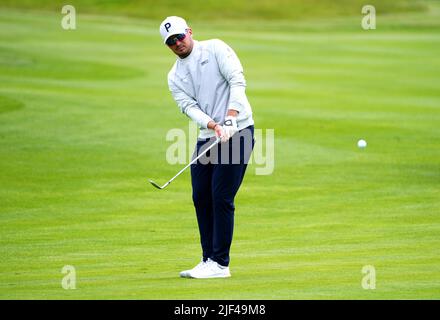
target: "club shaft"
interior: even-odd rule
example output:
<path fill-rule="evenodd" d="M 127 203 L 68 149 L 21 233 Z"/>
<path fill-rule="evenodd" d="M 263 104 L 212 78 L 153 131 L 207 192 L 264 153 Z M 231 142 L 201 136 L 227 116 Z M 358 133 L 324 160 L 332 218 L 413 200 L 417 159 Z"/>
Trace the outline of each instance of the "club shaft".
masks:
<path fill-rule="evenodd" d="M 205 150 L 189 163 L 182 169 L 172 178 L 164 185 L 164 187 L 171 183 L 175 178 L 176 178 L 191 165 L 195 163 L 198 159 L 205 155 L 208 151 L 220 142 L 220 138 L 217 137 L 216 141 L 212 144 Z"/>

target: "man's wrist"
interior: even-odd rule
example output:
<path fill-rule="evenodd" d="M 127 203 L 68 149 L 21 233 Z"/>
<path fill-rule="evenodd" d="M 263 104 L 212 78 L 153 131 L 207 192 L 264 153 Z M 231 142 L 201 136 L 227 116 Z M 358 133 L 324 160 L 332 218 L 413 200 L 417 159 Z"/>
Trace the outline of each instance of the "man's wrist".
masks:
<path fill-rule="evenodd" d="M 227 114 L 227 116 L 237 117 L 238 115 L 238 111 L 233 109 L 228 109 Z"/>
<path fill-rule="evenodd" d="M 207 128 L 214 130 L 215 130 L 215 128 L 218 124 L 219 126 L 219 124 L 212 120 L 208 122 Z"/>

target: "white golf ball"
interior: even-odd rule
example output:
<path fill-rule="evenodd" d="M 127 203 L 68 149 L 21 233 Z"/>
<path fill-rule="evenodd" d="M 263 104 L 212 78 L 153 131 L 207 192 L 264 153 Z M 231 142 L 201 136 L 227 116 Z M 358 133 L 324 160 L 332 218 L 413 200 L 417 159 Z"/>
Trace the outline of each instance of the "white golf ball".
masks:
<path fill-rule="evenodd" d="M 357 145 L 358 145 L 359 148 L 365 148 L 367 146 L 367 142 L 365 140 L 361 139 L 362 140 L 359 140 Z"/>

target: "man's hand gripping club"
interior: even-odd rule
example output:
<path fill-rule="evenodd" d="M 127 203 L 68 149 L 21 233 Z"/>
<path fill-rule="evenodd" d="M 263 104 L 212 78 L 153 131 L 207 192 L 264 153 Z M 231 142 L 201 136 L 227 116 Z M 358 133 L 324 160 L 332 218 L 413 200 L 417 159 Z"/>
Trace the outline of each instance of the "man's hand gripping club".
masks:
<path fill-rule="evenodd" d="M 208 128 L 209 128 L 215 131 L 216 136 L 221 138 L 221 142 L 224 143 L 228 141 L 238 130 L 237 121 L 236 122 L 237 111 L 233 110 L 228 110 L 228 113 L 225 119 L 223 126 L 222 126 L 218 124 L 211 120 L 208 124 Z"/>

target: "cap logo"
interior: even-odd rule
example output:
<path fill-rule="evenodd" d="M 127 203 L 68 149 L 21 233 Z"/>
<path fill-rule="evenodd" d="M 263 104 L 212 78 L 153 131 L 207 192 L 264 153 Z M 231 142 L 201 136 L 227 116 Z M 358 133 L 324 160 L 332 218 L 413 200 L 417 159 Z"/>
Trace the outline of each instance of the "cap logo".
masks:
<path fill-rule="evenodd" d="M 167 32 L 169 32 L 169 27 L 170 29 L 171 25 L 169 22 L 164 25 L 164 26 Z"/>

